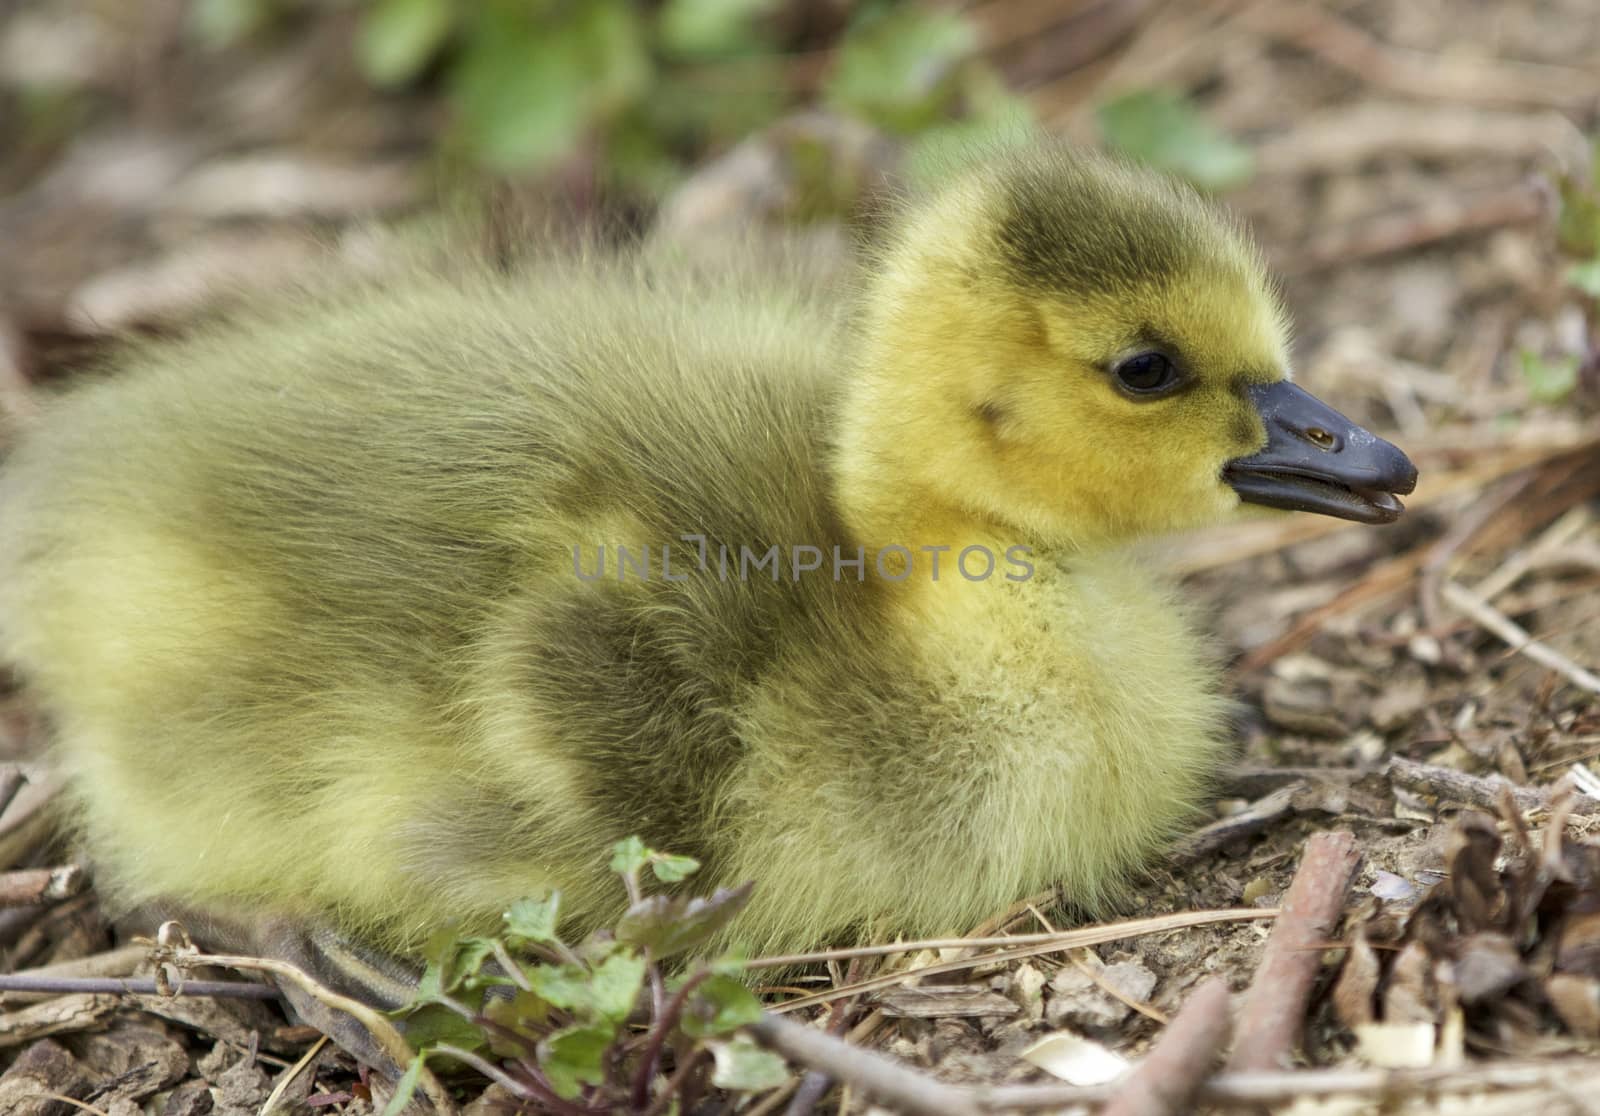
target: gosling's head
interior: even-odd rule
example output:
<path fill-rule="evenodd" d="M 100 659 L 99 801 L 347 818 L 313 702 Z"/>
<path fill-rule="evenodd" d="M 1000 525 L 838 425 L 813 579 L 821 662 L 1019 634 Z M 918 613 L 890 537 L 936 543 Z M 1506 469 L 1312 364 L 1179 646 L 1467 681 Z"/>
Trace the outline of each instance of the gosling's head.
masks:
<path fill-rule="evenodd" d="M 1003 157 L 956 180 L 906 218 L 879 258 L 863 317 L 862 362 L 846 398 L 837 463 L 842 503 L 855 528 L 881 545 L 970 526 L 1028 538 L 1081 543 L 1109 541 L 1214 522 L 1248 502 L 1379 523 L 1396 518 L 1417 474 L 1405 455 L 1289 383 L 1287 322 L 1259 253 L 1235 224 L 1186 186 L 1104 156 L 1049 146 Z"/>

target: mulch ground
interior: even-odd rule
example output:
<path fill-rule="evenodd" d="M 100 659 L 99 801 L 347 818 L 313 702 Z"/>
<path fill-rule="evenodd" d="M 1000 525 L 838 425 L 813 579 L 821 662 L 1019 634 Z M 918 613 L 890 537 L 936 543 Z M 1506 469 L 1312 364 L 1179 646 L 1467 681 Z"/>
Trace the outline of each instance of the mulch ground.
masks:
<path fill-rule="evenodd" d="M 970 6 L 995 62 L 1055 130 L 1092 141 L 1094 104 L 1109 90 L 1160 83 L 1193 92 L 1211 120 L 1253 148 L 1256 175 L 1226 198 L 1255 228 L 1280 274 L 1297 323 L 1297 377 L 1333 405 L 1405 447 L 1424 478 L 1402 522 L 1376 530 L 1306 517 L 1270 518 L 1159 544 L 1219 633 L 1239 707 L 1240 753 L 1206 825 L 1129 898 L 1126 916 L 1282 905 L 1314 834 L 1347 832 L 1354 870 L 1325 866 L 1297 887 L 1335 910 L 1284 961 L 1266 948 L 1288 917 L 1213 924 L 977 967 L 851 1000 L 852 1038 L 957 1085 L 1091 1080 L 1097 1056 L 1143 1056 L 1210 977 L 1236 991 L 1241 1036 L 1292 993 L 1286 1043 L 1303 1088 L 1240 1096 L 1248 1050 L 1202 1093 L 1203 1104 L 1300 1112 L 1600 1112 L 1586 1060 L 1600 1039 L 1600 785 L 1588 766 L 1600 753 L 1600 341 L 1594 309 L 1566 284 L 1553 230 L 1556 177 L 1589 165 L 1589 139 L 1600 120 L 1600 25 L 1591 0 L 1242 2 L 990 0 Z M 25 414 L 40 387 L 80 373 L 119 332 L 177 333 L 218 306 L 338 260 L 362 268 L 382 254 L 373 223 L 429 204 L 428 150 L 442 114 L 426 96 L 376 98 L 348 69 L 348 22 L 331 17 L 257 52 L 220 60 L 180 47 L 175 3 L 142 0 L 114 18 L 90 0 L 0 4 L 0 129 L 19 124 L 21 64 L 90 67 L 93 107 L 0 150 L 0 414 Z M 278 1085 L 283 1111 L 368 1112 L 384 1086 L 268 1001 L 0 993 L 0 1112 L 255 1113 Z M 11 686 L 0 705 L 0 808 L 0 971 L 84 978 L 141 973 L 145 950 L 116 945 L 87 878 L 51 834 L 52 779 L 24 693 Z M 666 207 L 678 219 L 763 219 L 760 153 L 819 133 L 839 155 L 893 163 L 893 150 L 814 115 L 782 123 L 696 175 Z M 1522 354 L 1584 361 L 1578 388 L 1551 402 L 1524 375 Z M 987 934 L 1043 932 L 1061 915 L 1046 898 L 997 915 Z M 845 1087 L 818 1109 L 868 1110 L 860 1088 Z"/>

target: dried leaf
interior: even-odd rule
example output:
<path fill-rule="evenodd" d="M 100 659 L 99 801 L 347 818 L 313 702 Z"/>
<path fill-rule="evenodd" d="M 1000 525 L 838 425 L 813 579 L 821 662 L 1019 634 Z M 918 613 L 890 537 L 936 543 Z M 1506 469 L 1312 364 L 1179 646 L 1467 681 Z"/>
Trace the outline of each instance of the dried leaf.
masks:
<path fill-rule="evenodd" d="M 1551 976 L 1546 983 L 1545 990 L 1553 1008 L 1569 1031 L 1579 1037 L 1591 1040 L 1600 1038 L 1600 982 L 1593 977 L 1559 973 Z"/>
<path fill-rule="evenodd" d="M 1391 970 L 1389 983 L 1383 995 L 1383 1021 L 1391 1023 L 1434 1022 L 1437 1016 L 1432 992 L 1430 975 L 1433 963 L 1428 951 L 1421 943 L 1413 941 L 1402 949 Z"/>
<path fill-rule="evenodd" d="M 1375 995 L 1380 976 L 1380 965 L 1377 955 L 1366 938 L 1365 930 L 1359 930 L 1352 935 L 1345 961 L 1332 992 L 1334 1010 L 1341 1023 L 1351 1030 L 1374 1022 Z"/>
<path fill-rule="evenodd" d="M 1414 1022 L 1410 1023 L 1367 1023 L 1354 1028 L 1357 1041 L 1356 1054 L 1373 1067 L 1389 1069 L 1426 1068 L 1432 1065 L 1435 1059 L 1435 1026 L 1431 1023 Z"/>
<path fill-rule="evenodd" d="M 1458 945 L 1454 968 L 1455 983 L 1462 1003 L 1472 1005 L 1500 997 L 1529 976 L 1518 951 L 1511 941 L 1502 934 L 1486 932 L 1465 937 Z"/>
<path fill-rule="evenodd" d="M 1023 1050 L 1019 1056 L 1024 1060 L 1073 1085 L 1084 1086 L 1105 1084 L 1120 1078 L 1129 1067 L 1130 1061 L 1101 1044 L 1070 1032 L 1057 1032 L 1040 1039 Z"/>

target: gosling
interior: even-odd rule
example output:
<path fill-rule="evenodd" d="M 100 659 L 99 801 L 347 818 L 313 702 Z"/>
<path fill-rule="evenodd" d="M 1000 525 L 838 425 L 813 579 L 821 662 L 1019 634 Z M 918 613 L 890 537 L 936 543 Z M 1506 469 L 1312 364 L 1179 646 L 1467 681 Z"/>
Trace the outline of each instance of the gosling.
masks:
<path fill-rule="evenodd" d="M 789 951 L 880 934 L 953 932 L 1051 884 L 1090 911 L 1193 816 L 1228 745 L 1225 704 L 1207 649 L 1168 586 L 1128 551 L 1140 537 L 1229 519 L 1244 502 L 1378 523 L 1396 518 L 1417 474 L 1404 455 L 1290 383 L 1285 318 L 1256 248 L 1190 189 L 1109 158 L 1047 144 L 961 172 L 907 212 L 847 291 L 763 260 L 708 270 L 655 251 L 573 253 L 505 271 L 422 267 L 387 282 L 238 315 L 184 340 L 129 347 L 108 377 L 51 403 L 0 473 L 0 647 L 39 696 L 79 802 L 82 836 L 115 900 L 320 928 L 393 955 L 412 954 L 439 925 L 491 932 L 514 899 L 559 888 L 567 922 L 580 933 L 616 916 L 621 900 L 606 849 L 625 835 L 703 860 L 702 884 L 758 883 L 729 936 L 753 951 Z"/>

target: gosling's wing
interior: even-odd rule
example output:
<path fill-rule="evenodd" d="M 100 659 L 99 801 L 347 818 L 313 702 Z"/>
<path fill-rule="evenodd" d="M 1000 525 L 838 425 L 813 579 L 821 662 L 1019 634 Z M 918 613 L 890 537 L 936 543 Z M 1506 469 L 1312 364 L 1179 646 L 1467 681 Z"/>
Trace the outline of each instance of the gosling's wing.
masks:
<path fill-rule="evenodd" d="M 178 893 L 205 900 L 260 896 L 314 908 L 345 908 L 359 924 L 426 876 L 440 909 L 417 911 L 418 922 L 457 915 L 463 855 L 507 843 L 430 831 L 448 789 L 495 782 L 510 745 L 483 728 L 518 721 L 496 705 L 507 688 L 526 687 L 506 632 L 540 638 L 529 650 L 570 677 L 606 643 L 594 637 L 608 615 L 639 615 L 657 606 L 650 593 L 594 600 L 583 624 L 516 624 L 519 603 L 556 619 L 582 589 L 569 570 L 573 542 L 629 543 L 697 529 L 733 537 L 809 537 L 807 519 L 772 519 L 812 490 L 819 389 L 833 318 L 758 289 L 668 283 L 632 268 L 584 267 L 508 279 L 417 278 L 391 290 L 228 327 L 130 356 L 120 376 L 61 401 L 5 467 L 0 585 L 4 650 L 35 682 L 60 725 L 63 758 L 79 777 L 90 835 L 130 895 Z M 722 605 L 679 604 L 677 613 L 728 632 L 747 629 L 737 591 Z M 633 737 L 656 716 L 635 700 L 636 722 L 597 712 L 618 738 Z M 667 660 L 715 643 L 669 627 Z M 502 902 L 507 882 L 488 872 L 476 902 Z M 559 821 L 570 802 L 548 794 L 542 811 Z M 585 695 L 570 690 L 551 698 L 583 713 Z M 527 794 L 509 802 L 526 818 Z M 670 688 L 671 670 L 650 679 Z"/>

